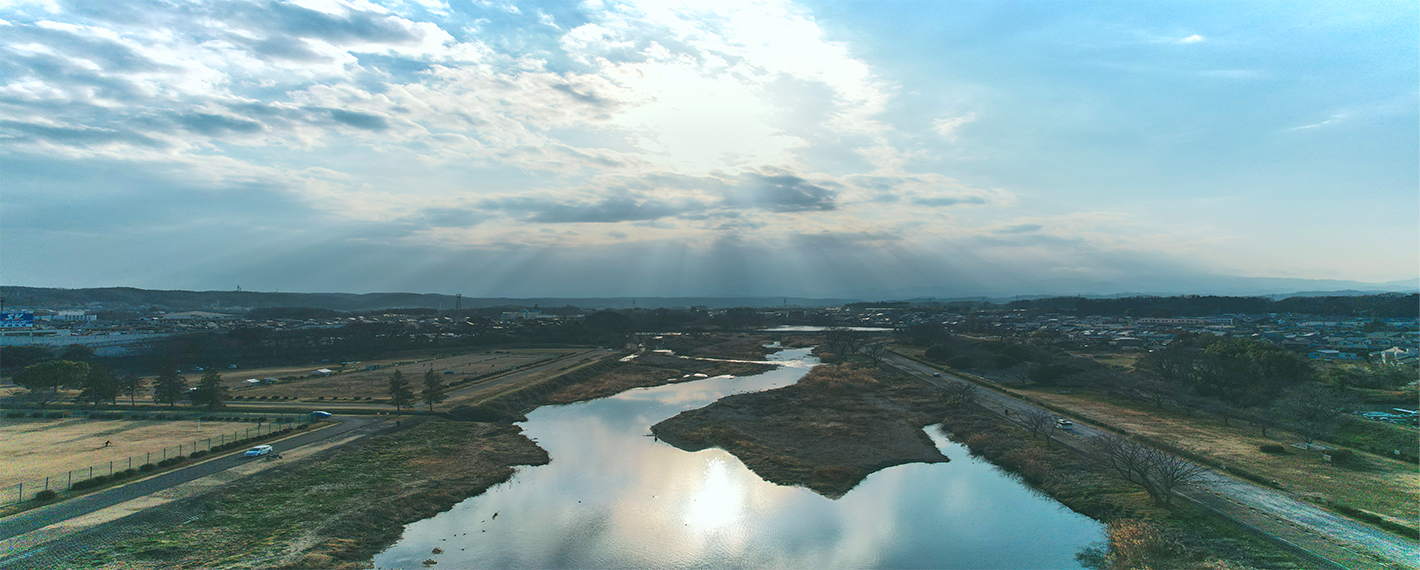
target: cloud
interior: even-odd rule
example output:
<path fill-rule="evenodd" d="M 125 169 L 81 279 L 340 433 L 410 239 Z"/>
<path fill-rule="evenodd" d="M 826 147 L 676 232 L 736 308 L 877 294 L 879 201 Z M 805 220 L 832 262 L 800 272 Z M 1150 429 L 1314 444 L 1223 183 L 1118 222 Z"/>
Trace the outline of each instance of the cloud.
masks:
<path fill-rule="evenodd" d="M 1203 36 L 1196 34 L 1192 35 L 1178 39 L 1176 43 L 1187 44 L 1200 43 L 1206 40 Z"/>
<path fill-rule="evenodd" d="M 771 174 L 749 173 L 742 176 L 743 183 L 734 190 L 726 198 L 726 204 L 744 208 L 759 208 L 777 212 L 799 212 L 832 210 L 836 208 L 833 191 L 797 176 L 782 172 L 775 172 L 771 170 Z"/>
<path fill-rule="evenodd" d="M 364 130 L 375 131 L 383 131 L 389 129 L 389 125 L 385 117 L 373 114 L 351 111 L 340 109 L 328 109 L 327 111 L 332 119 L 337 122 L 349 126 Z"/>
<path fill-rule="evenodd" d="M 1345 113 L 1339 113 L 1341 114 L 1336 114 L 1325 120 L 1317 123 L 1310 124 L 1289 128 L 1288 131 L 1306 130 L 1330 126 L 1341 123 L 1347 120 L 1349 115 Z"/>
<path fill-rule="evenodd" d="M 957 132 L 960 127 L 977 119 L 976 113 L 973 112 L 967 115 L 939 119 L 933 123 L 932 129 L 941 136 L 951 141 L 957 140 Z"/>

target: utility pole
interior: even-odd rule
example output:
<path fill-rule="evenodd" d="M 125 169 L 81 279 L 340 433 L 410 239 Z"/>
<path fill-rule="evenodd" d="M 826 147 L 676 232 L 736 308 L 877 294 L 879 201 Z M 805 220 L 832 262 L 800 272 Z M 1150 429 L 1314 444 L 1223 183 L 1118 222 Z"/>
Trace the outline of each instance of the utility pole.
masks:
<path fill-rule="evenodd" d="M 461 310 L 462 306 L 461 302 L 462 298 L 462 294 L 456 294 L 456 299 L 455 310 L 457 311 Z"/>

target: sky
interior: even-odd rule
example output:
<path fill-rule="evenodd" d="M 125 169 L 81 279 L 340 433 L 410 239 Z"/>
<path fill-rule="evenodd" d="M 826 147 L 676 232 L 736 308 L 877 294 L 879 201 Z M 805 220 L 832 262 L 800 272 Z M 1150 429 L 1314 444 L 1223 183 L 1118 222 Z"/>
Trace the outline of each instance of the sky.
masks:
<path fill-rule="evenodd" d="M 0 1 L 0 281 L 7 285 L 275 291 L 406 291 L 491 296 L 970 295 L 1241 291 L 1267 283 L 1285 288 L 1317 282 L 1280 280 L 1414 281 L 1420 273 L 1420 10 L 1418 2 L 757 2 L 421 0 Z"/>

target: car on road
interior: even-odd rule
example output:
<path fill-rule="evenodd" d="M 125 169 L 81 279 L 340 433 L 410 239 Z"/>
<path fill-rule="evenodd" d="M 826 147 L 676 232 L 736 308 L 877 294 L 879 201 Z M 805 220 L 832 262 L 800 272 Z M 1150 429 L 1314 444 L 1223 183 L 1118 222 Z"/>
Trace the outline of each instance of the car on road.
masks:
<path fill-rule="evenodd" d="M 941 373 L 933 373 L 932 376 L 938 378 L 942 377 Z"/>
<path fill-rule="evenodd" d="M 270 445 L 259 445 L 244 451 L 244 457 L 255 457 L 271 454 L 274 448 Z"/>
<path fill-rule="evenodd" d="M 331 413 L 324 411 L 314 411 L 309 414 L 311 418 L 322 419 L 333 417 Z"/>
<path fill-rule="evenodd" d="M 1073 423 L 1071 420 L 1064 418 L 1059 418 L 1056 423 L 1056 428 L 1063 430 L 1073 430 Z"/>

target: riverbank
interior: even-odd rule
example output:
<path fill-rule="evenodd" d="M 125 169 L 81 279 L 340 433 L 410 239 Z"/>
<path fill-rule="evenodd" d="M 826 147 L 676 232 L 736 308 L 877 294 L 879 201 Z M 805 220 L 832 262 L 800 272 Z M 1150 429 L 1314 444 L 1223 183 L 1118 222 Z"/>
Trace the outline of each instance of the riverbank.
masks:
<path fill-rule="evenodd" d="M 691 452 L 715 446 L 732 453 L 759 477 L 776 484 L 803 486 L 830 498 L 841 497 L 872 473 L 888 467 L 915 462 L 931 463 L 947 461 L 921 428 L 937 421 L 946 410 L 940 396 L 919 384 L 881 370 L 856 369 L 850 366 L 818 366 L 796 384 L 775 390 L 730 396 L 700 409 L 688 411 L 654 425 L 651 432 L 669 444 Z"/>
<path fill-rule="evenodd" d="M 72 557 L 73 566 L 137 569 L 197 568 L 366 568 L 371 557 L 397 540 L 405 524 L 425 519 L 512 477 L 515 466 L 547 464 L 549 456 L 514 425 L 433 420 L 320 454 L 308 461 L 273 470 L 234 483 L 213 494 L 182 502 L 164 510 L 191 515 L 175 521 L 161 513 L 110 524 L 105 537 Z"/>
<path fill-rule="evenodd" d="M 1002 469 L 1017 475 L 1025 482 L 1075 511 L 1110 525 L 1112 539 L 1118 534 L 1139 533 L 1140 525 L 1156 535 L 1160 547 L 1155 554 L 1166 557 L 1150 567 L 1187 568 L 1255 568 L 1259 570 L 1309 568 L 1313 565 L 1259 538 L 1251 532 L 1188 503 L 1179 503 L 1170 509 L 1154 505 L 1142 489 L 1124 480 L 1101 463 L 1033 438 L 1028 431 L 977 405 L 961 405 L 945 416 L 940 424 L 954 439 L 967 445 L 972 454 L 985 458 Z"/>
<path fill-rule="evenodd" d="M 595 399 L 614 395 L 632 388 L 657 386 L 673 383 L 691 381 L 720 375 L 745 376 L 757 374 L 773 369 L 773 365 L 748 362 L 731 362 L 700 360 L 653 353 L 644 353 L 631 360 L 609 369 L 583 381 L 561 387 L 547 396 L 545 400 L 546 404 L 564 404 Z"/>

